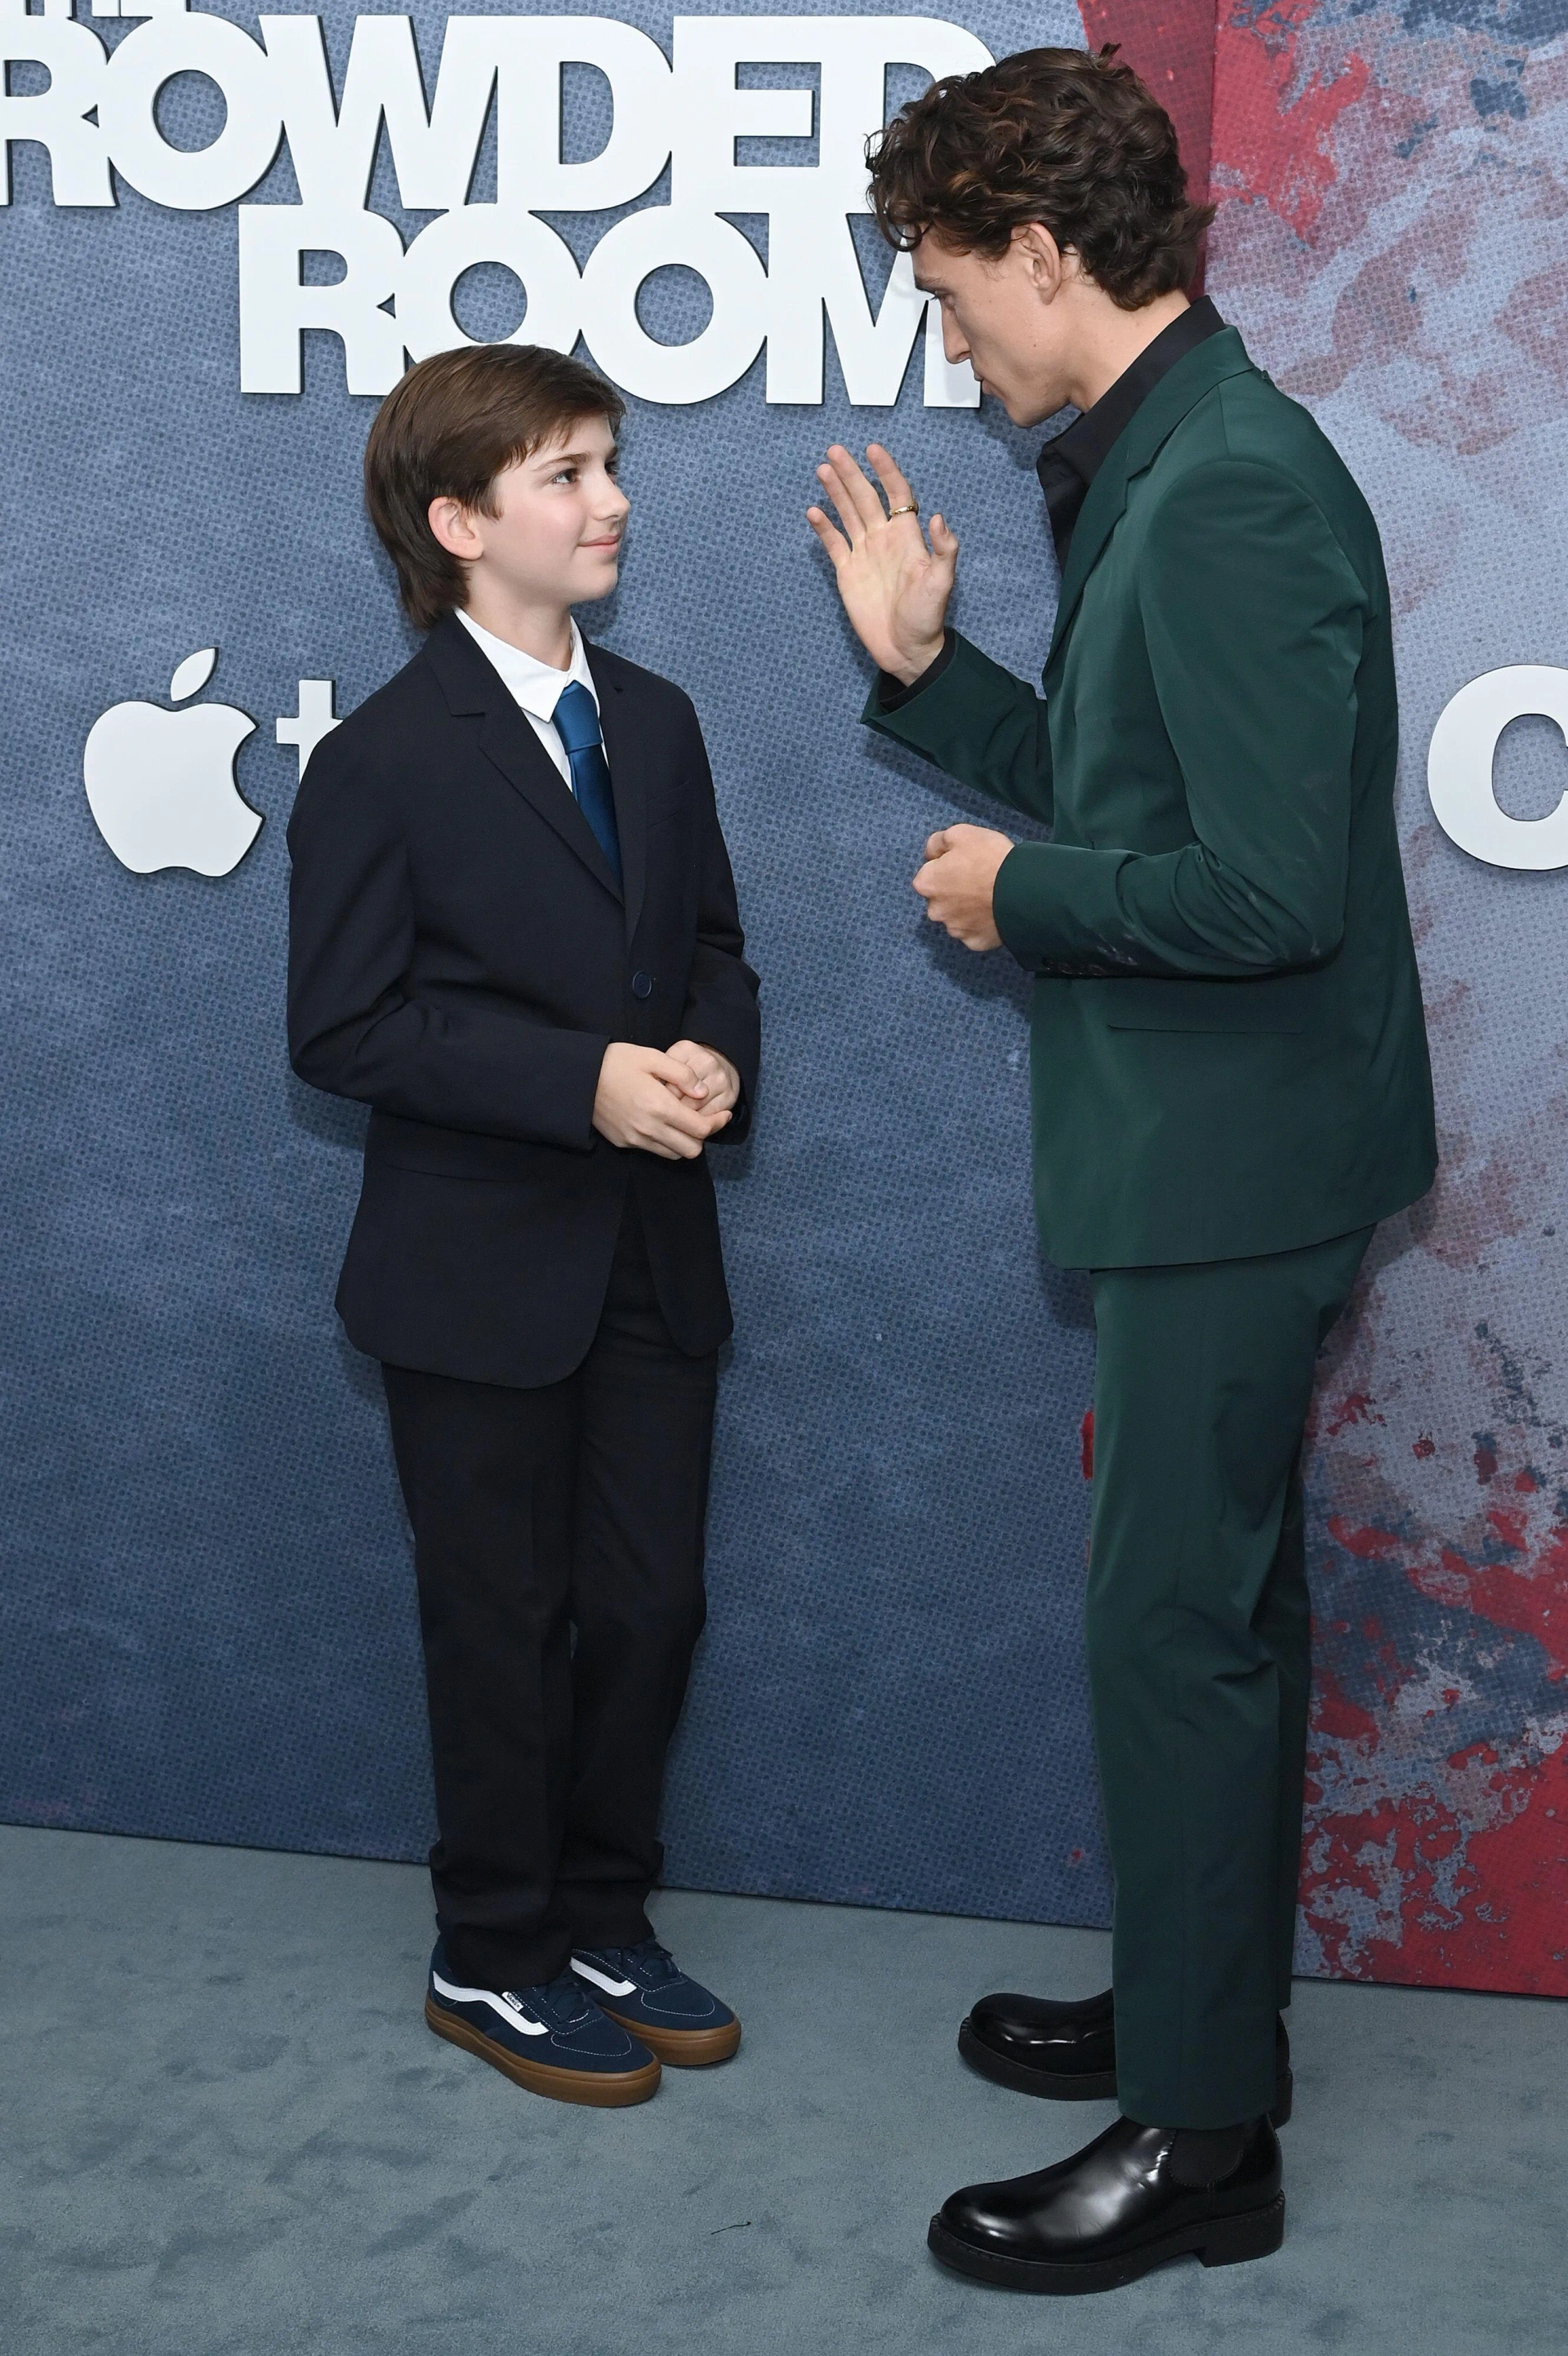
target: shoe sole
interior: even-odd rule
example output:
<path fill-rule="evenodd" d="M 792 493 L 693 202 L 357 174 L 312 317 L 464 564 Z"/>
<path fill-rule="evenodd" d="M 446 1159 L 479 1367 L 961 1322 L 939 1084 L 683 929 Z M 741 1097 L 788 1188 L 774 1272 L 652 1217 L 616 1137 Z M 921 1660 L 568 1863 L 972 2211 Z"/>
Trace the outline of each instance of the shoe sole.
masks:
<path fill-rule="evenodd" d="M 1057 2101 L 1115 2100 L 1117 2089 L 1114 2071 L 1070 2074 L 1035 2070 L 995 2053 L 978 2038 L 966 2018 L 958 2034 L 958 2051 L 967 2064 L 992 2082 L 1018 2092 Z M 1294 2073 L 1288 2067 L 1277 2073 L 1274 2105 L 1270 2114 L 1271 2124 L 1277 2129 L 1289 2122 L 1294 2108 Z"/>
<path fill-rule="evenodd" d="M 1000 2286 L 1035 2294 L 1064 2296 L 1088 2294 L 1120 2287 L 1183 2255 L 1196 2255 L 1206 2268 L 1240 2264 L 1275 2254 L 1283 2244 L 1285 2202 L 1282 2193 L 1264 2209 L 1208 2222 L 1166 2235 L 1120 2259 L 1072 2263 L 1023 2260 L 977 2248 L 948 2232 L 939 2214 L 930 2222 L 927 2245 L 946 2266 L 967 2276 Z"/>
<path fill-rule="evenodd" d="M 532 2062 L 502 2049 L 463 2022 L 445 2013 L 427 1996 L 424 2012 L 428 2028 L 440 2038 L 488 2062 L 521 2087 L 548 2099 L 591 2107 L 627 2107 L 649 2100 L 658 2090 L 662 2071 L 658 2058 L 638 2070 L 621 2072 L 591 2073 Z"/>
<path fill-rule="evenodd" d="M 704 2067 L 733 2058 L 740 2044 L 743 2032 L 738 2019 L 718 2029 L 701 2031 L 688 2031 L 650 2028 L 644 2021 L 617 2013 L 613 2006 L 599 1997 L 600 2008 L 635 2036 L 652 2051 L 660 2062 L 677 2067 Z"/>

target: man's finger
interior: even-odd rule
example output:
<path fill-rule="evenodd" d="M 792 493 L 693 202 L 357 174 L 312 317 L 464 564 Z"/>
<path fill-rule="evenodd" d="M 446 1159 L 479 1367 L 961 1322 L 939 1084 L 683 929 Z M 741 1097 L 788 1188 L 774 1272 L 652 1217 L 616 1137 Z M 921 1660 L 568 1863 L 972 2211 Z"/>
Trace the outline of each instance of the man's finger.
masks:
<path fill-rule="evenodd" d="M 928 862 L 935 861 L 944 855 L 950 848 L 949 830 L 940 830 L 929 837 L 925 846 L 925 857 Z"/>
<path fill-rule="evenodd" d="M 933 513 L 929 521 L 929 532 L 931 550 L 944 564 L 955 564 L 959 547 L 958 536 L 952 531 L 940 513 Z"/>
<path fill-rule="evenodd" d="M 906 477 L 884 445 L 874 442 L 867 447 L 867 455 L 887 499 L 889 509 L 908 505 L 913 501 L 914 496 Z"/>
<path fill-rule="evenodd" d="M 853 508 L 856 519 L 865 528 L 886 521 L 886 513 L 881 498 L 855 460 L 843 445 L 832 444 L 828 451 L 828 463 Z"/>
<path fill-rule="evenodd" d="M 813 506 L 806 509 L 806 519 L 811 529 L 824 549 L 837 573 L 852 552 L 849 541 L 832 524 L 822 509 Z"/>
<path fill-rule="evenodd" d="M 835 513 L 852 548 L 857 548 L 864 537 L 864 529 L 854 500 L 832 466 L 825 464 L 816 470 L 827 501 Z"/>

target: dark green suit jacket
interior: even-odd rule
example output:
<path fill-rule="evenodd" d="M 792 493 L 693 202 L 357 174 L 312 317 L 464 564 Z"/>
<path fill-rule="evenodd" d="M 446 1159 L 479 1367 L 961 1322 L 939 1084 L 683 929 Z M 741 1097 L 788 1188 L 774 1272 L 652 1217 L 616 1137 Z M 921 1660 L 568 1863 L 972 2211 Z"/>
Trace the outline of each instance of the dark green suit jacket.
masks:
<path fill-rule="evenodd" d="M 1045 1248 L 1061 1266 L 1132 1266 L 1247 1257 L 1305 1246 L 1371 1223 L 1418 1198 L 1433 1182 L 1436 1155 L 1427 1042 L 1394 821 L 1397 711 L 1389 596 L 1376 523 L 1344 464 L 1307 414 L 1251 364 L 1234 329 L 1193 348 L 1153 388 L 1093 478 L 1072 540 L 1041 697 L 961 637 L 947 669 L 892 713 L 874 696 L 864 717 L 966 782 L 1054 827 L 1051 842 L 1019 844 L 998 876 L 995 919 L 1006 947 L 1035 975 L 1032 1056 L 1037 1206 Z"/>

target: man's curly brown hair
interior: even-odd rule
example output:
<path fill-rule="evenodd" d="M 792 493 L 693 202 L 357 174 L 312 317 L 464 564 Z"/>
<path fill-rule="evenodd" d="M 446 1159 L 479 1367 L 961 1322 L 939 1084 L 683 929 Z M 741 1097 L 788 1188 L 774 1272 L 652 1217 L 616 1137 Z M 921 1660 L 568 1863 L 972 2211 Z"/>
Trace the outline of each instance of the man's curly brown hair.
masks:
<path fill-rule="evenodd" d="M 1172 121 L 1111 45 L 1093 55 L 1064 48 L 1039 48 L 1009 57 L 979 72 L 939 80 L 867 145 L 873 208 L 883 233 L 895 247 L 912 248 L 929 232 L 954 249 L 996 260 L 1007 250 L 1016 227 L 1041 222 L 1116 305 L 1130 311 L 1192 283 L 1214 207 L 1190 203 Z"/>

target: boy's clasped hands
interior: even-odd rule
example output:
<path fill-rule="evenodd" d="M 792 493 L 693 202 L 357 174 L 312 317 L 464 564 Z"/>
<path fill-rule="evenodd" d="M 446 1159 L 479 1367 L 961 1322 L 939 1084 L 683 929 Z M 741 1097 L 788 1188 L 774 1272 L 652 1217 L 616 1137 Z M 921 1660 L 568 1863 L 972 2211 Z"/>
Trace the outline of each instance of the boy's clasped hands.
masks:
<path fill-rule="evenodd" d="M 729 1123 L 740 1093 L 740 1077 L 733 1066 L 714 1049 L 683 1039 L 665 1052 L 623 1041 L 607 1046 L 601 1066 L 593 1111 L 593 1126 L 615 1147 L 643 1150 L 663 1159 L 696 1159 L 708 1140 Z"/>

